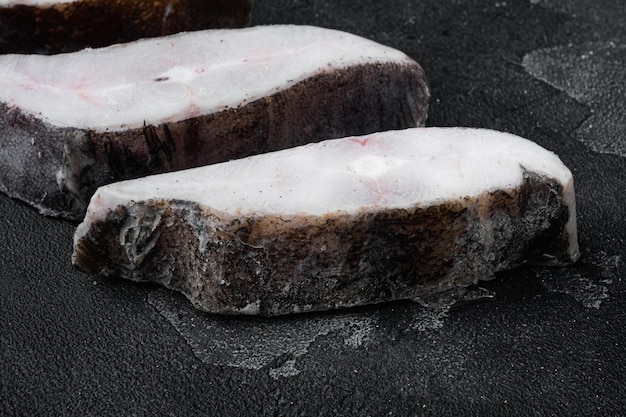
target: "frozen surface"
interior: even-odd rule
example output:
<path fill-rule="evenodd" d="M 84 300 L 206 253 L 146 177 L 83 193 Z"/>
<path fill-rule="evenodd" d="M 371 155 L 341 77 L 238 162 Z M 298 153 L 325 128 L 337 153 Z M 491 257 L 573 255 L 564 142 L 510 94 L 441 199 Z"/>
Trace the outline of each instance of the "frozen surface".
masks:
<path fill-rule="evenodd" d="M 626 143 L 623 139 L 623 128 L 626 124 L 626 107 L 623 102 L 626 95 L 626 43 L 607 42 L 594 42 L 577 45 L 572 44 L 537 50 L 526 55 L 523 60 L 523 65 L 530 74 L 565 92 L 575 99 L 590 106 L 591 114 L 574 132 L 575 137 L 596 152 L 616 154 L 626 157 Z"/>
<path fill-rule="evenodd" d="M 623 258 L 619 255 L 608 255 L 606 252 L 602 251 L 597 253 L 592 254 L 581 262 L 581 267 L 566 276 L 557 276 L 550 270 L 541 270 L 537 271 L 538 275 L 541 279 L 542 284 L 548 291 L 567 295 L 579 302 L 585 307 L 599 309 L 603 301 L 609 298 L 609 287 L 622 279 L 619 273 Z"/>
<path fill-rule="evenodd" d="M 149 303 L 159 311 L 181 335 L 193 350 L 195 354 L 203 363 L 255 370 L 266 370 L 272 378 L 296 376 L 301 372 L 297 367 L 297 361 L 305 359 L 310 346 L 319 339 L 331 335 L 343 340 L 341 348 L 357 349 L 366 344 L 374 330 L 375 322 L 374 318 L 351 314 L 331 317 L 245 320 L 206 315 L 194 309 L 189 309 L 187 301 L 173 302 L 168 290 L 157 290 L 150 293 Z"/>

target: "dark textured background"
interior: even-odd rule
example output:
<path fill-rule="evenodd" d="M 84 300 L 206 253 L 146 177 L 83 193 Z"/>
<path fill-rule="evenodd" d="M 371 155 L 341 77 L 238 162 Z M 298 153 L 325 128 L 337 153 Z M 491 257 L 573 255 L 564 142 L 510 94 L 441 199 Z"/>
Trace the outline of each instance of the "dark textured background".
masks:
<path fill-rule="evenodd" d="M 256 0 L 252 24 L 279 23 L 311 24 L 349 31 L 401 49 L 421 63 L 431 81 L 432 97 L 429 126 L 483 126 L 522 135 L 558 153 L 575 174 L 582 259 L 573 267 L 554 269 L 530 268 L 504 273 L 483 286 L 497 294 L 489 301 L 429 309 L 410 302 L 277 319 L 225 318 L 198 313 L 180 296 L 155 286 L 91 277 L 73 270 L 70 260 L 74 224 L 45 218 L 23 205 L 0 195 L 0 260 L 0 415 L 143 416 L 240 415 L 626 415 L 626 305 L 624 276 L 626 176 L 626 5 L 623 0 L 534 0 L 320 1 Z"/>

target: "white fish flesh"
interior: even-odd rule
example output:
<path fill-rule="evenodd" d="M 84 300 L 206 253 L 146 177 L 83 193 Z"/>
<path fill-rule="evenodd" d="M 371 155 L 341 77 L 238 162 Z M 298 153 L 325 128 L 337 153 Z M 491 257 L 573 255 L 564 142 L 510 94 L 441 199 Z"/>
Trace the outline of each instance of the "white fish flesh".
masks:
<path fill-rule="evenodd" d="M 199 168 L 117 183 L 100 188 L 92 198 L 85 218 L 75 233 L 73 263 L 88 273 L 125 277 L 137 281 L 154 281 L 185 294 L 197 308 L 214 313 L 273 315 L 338 308 L 426 296 L 493 278 L 494 273 L 528 263 L 559 265 L 574 262 L 578 257 L 574 186 L 571 173 L 555 154 L 526 139 L 492 130 L 453 128 L 415 128 L 333 140 Z"/>
<path fill-rule="evenodd" d="M 249 22 L 252 8 L 252 0 L 157 0 L 148 1 L 72 0 L 0 0 L 0 53 L 36 53 L 49 54 L 75 51 L 89 47 L 101 47 L 148 37 L 164 36 L 184 31 L 200 30 L 214 28 L 233 28 L 246 26 Z"/>
<path fill-rule="evenodd" d="M 80 219 L 96 187 L 115 181 L 209 164 L 327 139 L 423 125 L 426 118 L 429 93 L 422 68 L 402 52 L 345 32 L 306 26 L 287 25 L 193 32 L 59 55 L 0 55 L 0 190 L 28 202 L 47 214 Z"/>

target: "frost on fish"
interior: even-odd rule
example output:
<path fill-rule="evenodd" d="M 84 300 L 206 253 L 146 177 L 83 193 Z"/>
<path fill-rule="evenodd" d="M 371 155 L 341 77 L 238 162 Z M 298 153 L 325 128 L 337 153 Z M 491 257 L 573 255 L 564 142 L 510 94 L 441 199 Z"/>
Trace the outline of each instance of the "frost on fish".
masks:
<path fill-rule="evenodd" d="M 170 35 L 178 32 L 216 28 L 232 28 L 245 26 L 249 23 L 253 0 L 158 0 L 148 1 L 108 0 L 0 0 L 0 53 L 38 53 L 49 54 L 75 51 L 89 47 L 100 47 L 122 42 L 127 42 L 143 38 Z"/>
<path fill-rule="evenodd" d="M 264 26 L 244 29 L 201 31 L 54 56 L 20 55 L 0 56 L 0 190 L 30 203 L 45 213 L 78 219 L 82 217 L 89 199 L 98 186 L 116 181 L 209 164 L 327 139 L 423 125 L 427 114 L 429 92 L 421 66 L 401 52 L 344 32 L 305 26 Z"/>
<path fill-rule="evenodd" d="M 479 129 L 447 128 L 417 128 L 332 140 L 209 166 L 117 183 L 100 188 L 92 198 L 86 217 L 75 233 L 73 263 L 80 269 L 90 273 L 124 277 L 138 281 L 154 281 L 185 294 L 197 308 L 216 313 L 273 315 L 340 308 L 399 299 L 414 299 L 493 278 L 494 273 L 527 263 L 563 265 L 579 258 L 573 177 L 556 155 L 527 140 L 509 134 Z"/>

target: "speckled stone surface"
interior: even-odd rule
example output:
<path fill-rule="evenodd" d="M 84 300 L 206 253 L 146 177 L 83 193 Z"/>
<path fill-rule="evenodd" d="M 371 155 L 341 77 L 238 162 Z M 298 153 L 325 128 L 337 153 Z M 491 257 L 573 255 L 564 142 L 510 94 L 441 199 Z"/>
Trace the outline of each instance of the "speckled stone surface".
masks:
<path fill-rule="evenodd" d="M 0 261 L 0 415 L 138 416 L 241 415 L 468 415 L 551 416 L 622 415 L 625 409 L 626 284 L 624 202 L 626 198 L 626 127 L 615 122 L 623 110 L 614 96 L 624 89 L 624 3 L 620 0 L 439 1 L 409 2 L 288 1 L 254 2 L 253 23 L 305 23 L 347 30 L 403 50 L 423 65 L 432 87 L 429 126 L 478 126 L 508 131 L 533 140 L 558 154 L 573 172 L 576 182 L 581 260 L 572 267 L 553 269 L 534 267 L 501 274 L 484 286 L 496 295 L 486 301 L 426 309 L 417 303 L 401 302 L 335 312 L 270 319 L 220 317 L 197 312 L 183 297 L 157 286 L 89 277 L 71 268 L 73 224 L 43 217 L 27 206 L 0 195 Z M 602 145 L 608 131 L 613 139 L 609 148 Z M 588 70 L 603 74 L 602 79 L 588 78 Z"/>

